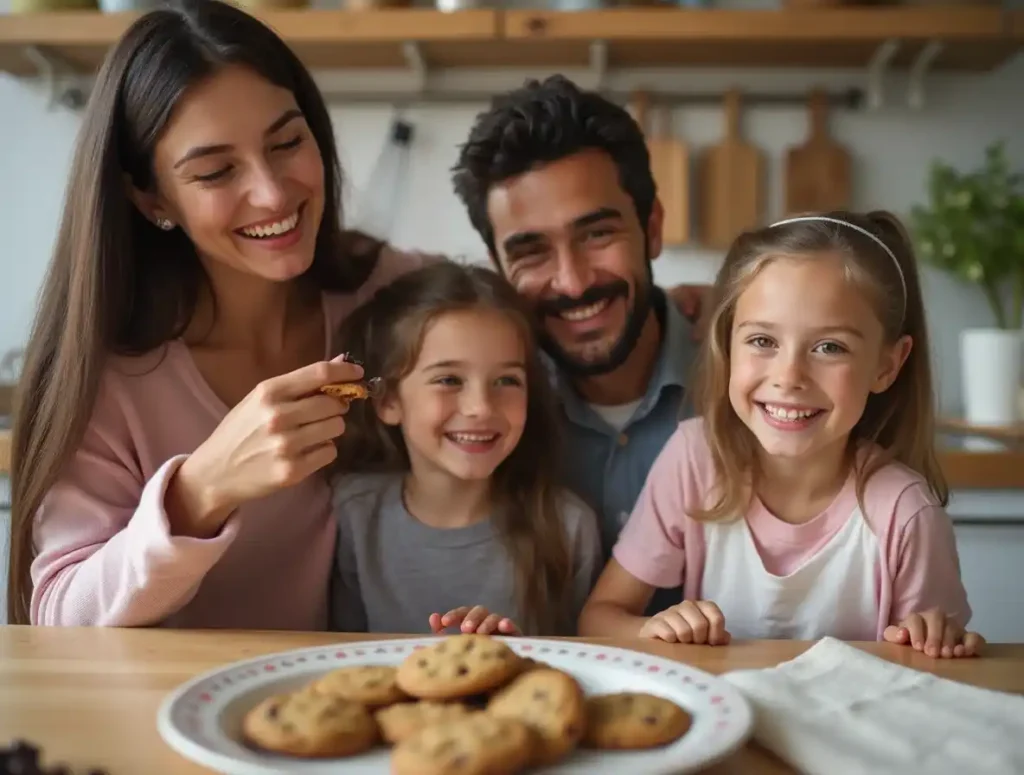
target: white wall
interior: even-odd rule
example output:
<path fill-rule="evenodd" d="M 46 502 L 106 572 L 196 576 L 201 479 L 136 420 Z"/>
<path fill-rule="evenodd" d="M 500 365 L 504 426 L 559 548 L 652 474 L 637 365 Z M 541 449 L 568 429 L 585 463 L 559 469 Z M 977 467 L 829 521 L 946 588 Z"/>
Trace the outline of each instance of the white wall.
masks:
<path fill-rule="evenodd" d="M 861 208 L 886 207 L 902 213 L 922 197 L 927 164 L 936 156 L 964 166 L 979 163 L 985 145 L 996 138 L 1006 138 L 1013 160 L 1024 165 L 1024 54 L 997 71 L 986 75 L 936 76 L 927 83 L 928 103 L 922 111 L 911 111 L 904 102 L 905 82 L 895 78 L 888 86 L 891 103 L 878 112 L 838 113 L 832 120 L 833 133 L 852 150 L 855 161 L 855 205 Z M 58 221 L 69 158 L 79 116 L 60 108 L 47 110 L 45 94 L 35 85 L 0 75 L 0 231 L 5 237 L 0 253 L 0 353 L 24 342 Z M 448 170 L 475 114 L 484 105 L 411 108 L 406 115 L 416 124 L 416 138 L 390 238 L 400 246 L 442 251 L 483 260 L 482 247 L 450 189 Z M 980 294 L 927 270 L 925 280 L 942 404 L 946 411 L 957 411 L 959 403 L 957 340 L 962 327 L 992 322 Z M 613 84 L 624 89 L 640 83 L 653 88 L 718 90 L 733 84 L 752 90 L 801 90 L 820 83 L 834 89 L 865 85 L 864 73 L 848 73 L 687 71 L 661 74 L 613 73 Z M 332 106 L 351 194 L 358 195 L 377 157 L 392 113 L 388 106 Z M 769 159 L 770 215 L 778 215 L 781 196 L 780 155 L 787 146 L 803 141 L 806 129 L 806 114 L 799 108 L 750 108 L 743 119 L 747 136 L 765 151 Z M 670 251 L 655 264 L 658 282 L 709 281 L 721 256 L 701 251 Z M 718 140 L 722 115 L 715 107 L 692 107 L 675 111 L 675 129 L 696 149 Z M 509 74 L 479 74 L 455 80 L 481 88 L 499 88 L 517 84 L 528 74 L 520 72 Z M 363 89 L 391 81 L 372 75 L 359 79 Z M 566 73 L 585 84 L 588 73 Z M 321 79 L 328 86 L 340 78 L 328 75 Z"/>

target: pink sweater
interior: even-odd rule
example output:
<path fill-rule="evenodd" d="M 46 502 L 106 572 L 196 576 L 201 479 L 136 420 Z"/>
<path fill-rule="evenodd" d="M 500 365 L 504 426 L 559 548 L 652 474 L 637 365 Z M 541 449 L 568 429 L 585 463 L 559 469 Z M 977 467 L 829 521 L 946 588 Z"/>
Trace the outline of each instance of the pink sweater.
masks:
<path fill-rule="evenodd" d="M 64 476 L 47 496 L 35 519 L 34 538 L 37 555 L 32 565 L 31 621 L 43 625 L 205 627 L 314 630 L 324 629 L 327 621 L 327 589 L 337 533 L 330 517 L 330 496 L 326 477 L 318 476 L 240 507 L 215 539 L 204 540 L 170 535 L 163 499 L 170 478 L 187 455 L 209 437 L 228 411 L 201 376 L 183 342 L 172 341 L 166 349 L 138 358 L 112 358 L 105 371 L 90 425 Z M 350 311 L 369 298 L 376 289 L 423 263 L 424 256 L 385 250 L 373 275 L 356 294 L 323 296 L 328 330 L 328 356 L 334 355 L 330 334 Z"/>

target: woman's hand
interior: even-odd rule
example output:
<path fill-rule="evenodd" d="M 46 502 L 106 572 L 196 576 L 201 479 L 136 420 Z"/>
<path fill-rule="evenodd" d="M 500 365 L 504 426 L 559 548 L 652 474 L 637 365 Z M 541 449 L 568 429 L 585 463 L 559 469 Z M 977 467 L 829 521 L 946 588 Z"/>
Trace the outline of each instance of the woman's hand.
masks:
<path fill-rule="evenodd" d="M 520 631 L 516 624 L 510 619 L 490 612 L 482 606 L 464 606 L 452 610 L 442 615 L 437 613 L 430 614 L 429 623 L 433 634 L 441 634 L 446 628 L 458 626 L 463 633 L 514 635 L 521 635 Z"/>
<path fill-rule="evenodd" d="M 230 513 L 243 503 L 297 483 L 332 462 L 338 454 L 333 441 L 345 431 L 346 403 L 318 392 L 319 387 L 329 383 L 354 381 L 363 378 L 362 367 L 339 359 L 328 362 L 318 362 L 261 383 L 228 413 L 210 437 L 184 461 L 171 481 L 165 501 L 174 534 L 207 537 L 218 533 Z"/>
<path fill-rule="evenodd" d="M 725 628 L 725 619 L 718 606 L 710 601 L 696 601 L 688 600 L 663 611 L 648 619 L 639 632 L 639 637 L 658 639 L 671 643 L 723 645 L 730 643 L 731 635 Z"/>
<path fill-rule="evenodd" d="M 890 625 L 883 631 L 883 639 L 888 642 L 900 645 L 911 645 L 915 650 L 924 652 L 927 656 L 945 658 L 977 656 L 986 640 L 978 633 L 966 631 L 939 609 L 931 609 L 922 613 L 911 614 L 897 625 Z"/>

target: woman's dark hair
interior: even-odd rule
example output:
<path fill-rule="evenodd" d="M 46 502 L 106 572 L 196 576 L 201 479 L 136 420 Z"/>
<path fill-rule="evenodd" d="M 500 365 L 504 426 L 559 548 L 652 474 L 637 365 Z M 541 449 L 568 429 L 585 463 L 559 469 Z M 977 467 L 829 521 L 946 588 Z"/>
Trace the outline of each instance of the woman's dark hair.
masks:
<path fill-rule="evenodd" d="M 415 368 L 424 339 L 432 323 L 446 313 L 475 309 L 500 312 L 514 325 L 522 337 L 526 364 L 527 416 L 519 444 L 497 468 L 492 481 L 494 527 L 509 552 L 515 572 L 518 605 L 525 633 L 570 634 L 575 624 L 570 618 L 572 563 L 560 512 L 558 419 L 553 391 L 536 346 L 533 317 L 514 288 L 495 271 L 443 261 L 405 275 L 379 290 L 372 299 L 345 320 L 337 340 L 341 348 L 364 364 L 365 373 L 382 378 L 383 397 L 397 390 L 401 380 Z M 338 473 L 409 470 L 409 458 L 401 430 L 381 422 L 371 401 L 355 401 L 346 418 L 346 432 L 339 441 Z"/>
<path fill-rule="evenodd" d="M 640 224 L 646 228 L 654 204 L 656 192 L 648 150 L 642 129 L 626 110 L 595 92 L 582 90 L 563 75 L 554 75 L 541 82 L 529 79 L 523 87 L 495 97 L 490 108 L 478 116 L 453 170 L 454 189 L 467 210 L 470 220 L 493 256 L 497 255 L 493 231 L 487 211 L 487 198 L 492 187 L 538 166 L 559 160 L 587 150 L 599 150 L 608 154 L 616 166 L 622 188 L 631 197 Z"/>
<path fill-rule="evenodd" d="M 344 291 L 358 288 L 373 270 L 380 243 L 340 229 L 341 174 L 329 115 L 321 95 L 305 66 L 271 29 L 233 5 L 213 0 L 187 0 L 147 13 L 134 22 L 108 54 L 99 71 L 77 139 L 58 235 L 29 339 L 15 407 L 12 471 L 12 530 L 8 593 L 9 617 L 13 623 L 27 623 L 34 516 L 83 435 L 89 421 L 106 359 L 110 354 L 135 355 L 150 351 L 181 335 L 191 319 L 206 277 L 191 242 L 181 229 L 165 233 L 149 222 L 130 201 L 125 180 L 144 191 L 153 188 L 153 150 L 176 106 L 189 89 L 229 65 L 240 65 L 292 92 L 318 146 L 325 167 L 324 211 L 311 267 L 302 280 L 324 289 Z"/>

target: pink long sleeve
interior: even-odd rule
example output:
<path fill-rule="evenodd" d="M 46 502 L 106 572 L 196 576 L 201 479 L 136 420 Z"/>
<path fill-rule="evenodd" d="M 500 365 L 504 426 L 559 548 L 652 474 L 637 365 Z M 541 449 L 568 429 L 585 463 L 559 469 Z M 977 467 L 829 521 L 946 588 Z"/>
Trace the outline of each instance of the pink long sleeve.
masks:
<path fill-rule="evenodd" d="M 328 583 L 337 533 L 331 521 L 327 478 L 316 474 L 299 484 L 240 506 L 217 537 L 207 540 L 170 536 L 163 500 L 166 487 L 180 463 L 212 434 L 228 410 L 200 375 L 184 343 L 174 341 L 157 352 L 135 358 L 110 358 L 85 436 L 58 483 L 51 490 L 35 518 L 31 622 L 50 625 L 204 627 L 317 630 L 326 628 Z M 356 293 L 324 295 L 328 332 L 383 284 L 429 259 L 386 249 L 372 277 Z M 334 355 L 329 333 L 326 356 Z"/>
<path fill-rule="evenodd" d="M 42 549 L 33 563 L 32 622 L 49 625 L 143 626 L 157 624 L 189 603 L 207 571 L 220 559 L 237 532 L 237 522 L 230 521 L 218 537 L 207 540 L 171 536 L 163 503 L 166 486 L 185 456 L 172 457 L 145 482 L 139 472 L 119 461 L 129 450 L 111 448 L 102 438 L 110 427 L 102 418 L 92 424 L 64 479 L 51 491 L 36 521 L 35 541 Z"/>

